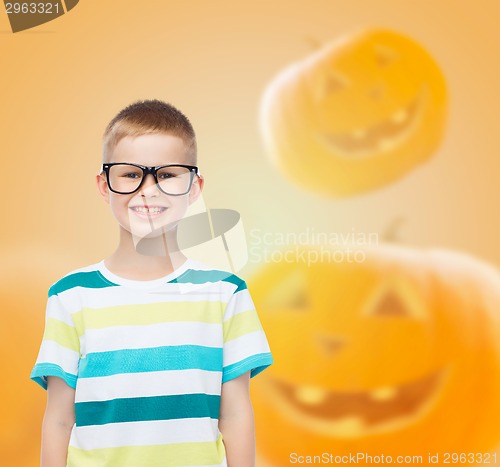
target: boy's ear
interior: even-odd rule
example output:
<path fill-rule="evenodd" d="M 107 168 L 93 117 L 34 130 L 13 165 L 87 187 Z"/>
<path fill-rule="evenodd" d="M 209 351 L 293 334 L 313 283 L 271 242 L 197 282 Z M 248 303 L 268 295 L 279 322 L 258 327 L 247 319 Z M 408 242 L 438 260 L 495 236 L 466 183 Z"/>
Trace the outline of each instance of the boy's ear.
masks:
<path fill-rule="evenodd" d="M 105 201 L 105 202 L 109 203 L 109 189 L 104 173 L 96 174 L 96 178 L 97 188 L 100 194 Z"/>
<path fill-rule="evenodd" d="M 189 204 L 191 204 L 196 201 L 201 194 L 204 184 L 204 179 L 202 175 L 198 175 L 193 182 L 193 184 L 189 193 Z"/>

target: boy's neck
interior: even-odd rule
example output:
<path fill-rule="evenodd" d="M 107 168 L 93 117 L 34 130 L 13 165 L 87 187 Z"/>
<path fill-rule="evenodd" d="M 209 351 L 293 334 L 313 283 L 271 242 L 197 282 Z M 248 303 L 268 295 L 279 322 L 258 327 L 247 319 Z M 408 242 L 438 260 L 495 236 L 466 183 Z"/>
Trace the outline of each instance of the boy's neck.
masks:
<path fill-rule="evenodd" d="M 177 242 L 177 234 L 176 229 L 164 232 L 157 236 L 150 238 L 144 238 L 140 239 L 132 236 L 128 231 L 120 228 L 120 239 L 118 247 L 112 255 L 105 260 L 106 267 L 115 274 L 121 277 L 134 280 L 151 280 L 165 276 L 169 274 L 182 265 L 187 259 L 185 255 L 179 250 Z"/>

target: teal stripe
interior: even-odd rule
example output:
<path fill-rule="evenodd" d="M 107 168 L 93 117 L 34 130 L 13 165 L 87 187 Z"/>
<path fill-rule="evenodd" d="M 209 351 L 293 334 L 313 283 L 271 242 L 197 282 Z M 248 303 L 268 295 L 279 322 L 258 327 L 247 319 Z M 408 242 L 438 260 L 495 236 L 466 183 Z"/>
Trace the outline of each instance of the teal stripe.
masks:
<path fill-rule="evenodd" d="M 213 419 L 218 419 L 220 410 L 220 396 L 203 394 L 184 394 L 176 395 L 129 398 L 102 401 L 84 402 L 75 403 L 76 426 L 101 425 L 111 423 L 147 421 L 209 417 Z"/>
<path fill-rule="evenodd" d="M 77 376 L 66 372 L 58 365 L 51 363 L 39 363 L 34 366 L 30 375 L 30 378 L 41 386 L 45 389 L 47 389 L 47 376 L 54 376 L 59 377 L 65 381 L 71 388 L 76 388 Z"/>
<path fill-rule="evenodd" d="M 76 287 L 95 288 L 104 288 L 118 285 L 106 280 L 99 271 L 91 271 L 89 272 L 80 272 L 69 275 L 63 278 L 50 287 L 49 292 L 49 297 L 63 292 Z"/>
<path fill-rule="evenodd" d="M 194 345 L 179 345 L 140 349 L 129 349 L 92 353 L 81 359 L 79 367 L 79 378 L 86 378 L 108 376 L 116 374 L 149 372 L 156 371 L 192 369 L 198 369 L 210 371 L 222 371 L 223 349 Z"/>
<path fill-rule="evenodd" d="M 237 286 L 237 288 L 234 293 L 247 288 L 245 281 L 233 274 L 228 272 L 217 270 L 195 270 L 189 269 L 178 277 L 171 280 L 169 283 L 190 283 L 197 284 L 212 283 L 221 281 L 231 283 Z"/>
<path fill-rule="evenodd" d="M 274 363 L 271 353 L 267 352 L 250 356 L 240 361 L 230 365 L 227 365 L 223 370 L 223 374 L 222 383 L 224 383 L 240 376 L 250 370 L 250 377 L 252 378 Z"/>

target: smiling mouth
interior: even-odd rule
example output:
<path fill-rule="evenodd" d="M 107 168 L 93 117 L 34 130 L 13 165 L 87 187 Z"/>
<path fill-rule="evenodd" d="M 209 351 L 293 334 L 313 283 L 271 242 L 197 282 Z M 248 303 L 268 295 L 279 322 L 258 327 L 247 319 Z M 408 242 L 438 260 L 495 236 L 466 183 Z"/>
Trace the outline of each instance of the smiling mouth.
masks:
<path fill-rule="evenodd" d="M 410 423 L 425 412 L 436 400 L 444 381 L 444 370 L 438 370 L 414 381 L 395 386 L 380 387 L 367 391 L 359 391 L 353 392 L 328 390 L 317 386 L 301 385 L 292 385 L 274 378 L 268 383 L 275 397 L 273 397 L 284 416 L 290 417 L 294 422 L 319 434 L 343 438 L 352 438 L 382 431 L 394 430 Z"/>
<path fill-rule="evenodd" d="M 151 218 L 158 217 L 165 212 L 168 208 L 161 206 L 135 206 L 129 208 L 140 217 L 144 217 Z"/>
<path fill-rule="evenodd" d="M 387 152 L 398 146 L 413 133 L 415 129 L 420 123 L 421 119 L 425 87 L 420 94 L 407 105 L 394 111 L 389 118 L 375 125 L 368 127 L 355 128 L 350 131 L 336 133 L 326 132 L 319 135 L 322 143 L 326 145 L 337 154 L 351 158 L 355 157 L 359 158 L 373 155 L 374 152 Z"/>

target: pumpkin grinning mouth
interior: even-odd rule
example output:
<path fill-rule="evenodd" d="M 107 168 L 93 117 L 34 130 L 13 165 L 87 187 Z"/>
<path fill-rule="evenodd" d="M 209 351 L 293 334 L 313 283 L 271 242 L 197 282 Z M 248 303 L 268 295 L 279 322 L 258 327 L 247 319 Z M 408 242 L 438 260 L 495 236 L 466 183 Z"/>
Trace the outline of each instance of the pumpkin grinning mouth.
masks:
<path fill-rule="evenodd" d="M 444 370 L 437 370 L 417 380 L 396 386 L 379 387 L 369 391 L 334 391 L 314 386 L 300 385 L 293 385 L 274 378 L 268 382 L 270 387 L 277 397 L 283 413 L 289 415 L 299 423 L 322 433 L 327 432 L 333 436 L 350 437 L 365 434 L 367 430 L 374 430 L 379 431 L 384 428 L 390 429 L 395 423 L 408 422 L 411 417 L 420 413 L 434 401 L 443 382 Z"/>
<path fill-rule="evenodd" d="M 422 92 L 406 106 L 398 109 L 392 113 L 390 117 L 382 122 L 370 127 L 361 128 L 357 128 L 348 132 L 330 133 L 321 133 L 320 138 L 323 144 L 327 144 L 335 153 L 349 158 L 356 157 L 365 157 L 372 156 L 374 152 L 387 152 L 400 145 L 414 130 L 417 125 L 419 125 L 421 119 L 425 87 Z"/>

